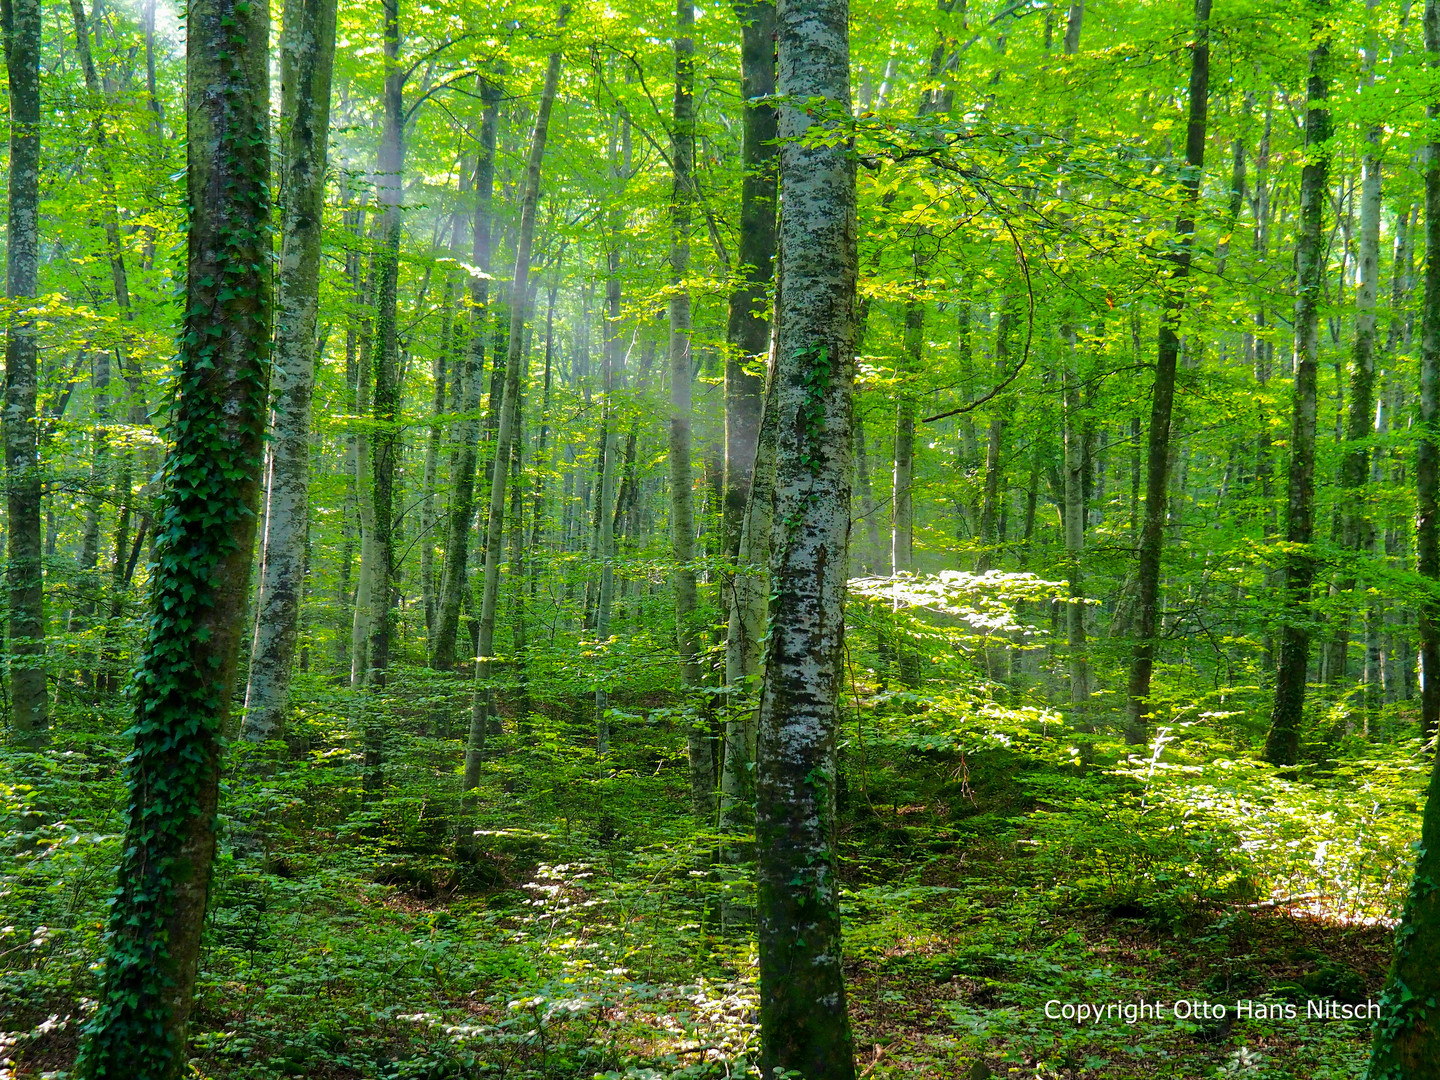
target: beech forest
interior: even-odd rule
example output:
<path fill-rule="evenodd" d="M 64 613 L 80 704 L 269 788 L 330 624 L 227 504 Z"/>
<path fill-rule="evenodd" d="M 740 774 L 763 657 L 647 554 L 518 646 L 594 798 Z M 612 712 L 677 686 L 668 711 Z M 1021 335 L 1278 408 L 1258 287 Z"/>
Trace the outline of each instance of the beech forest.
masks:
<path fill-rule="evenodd" d="M 275 0 L 0 0 L 6 72 L 0 634 L 0 1080 L 1440 1080 L 1440 0 Z"/>

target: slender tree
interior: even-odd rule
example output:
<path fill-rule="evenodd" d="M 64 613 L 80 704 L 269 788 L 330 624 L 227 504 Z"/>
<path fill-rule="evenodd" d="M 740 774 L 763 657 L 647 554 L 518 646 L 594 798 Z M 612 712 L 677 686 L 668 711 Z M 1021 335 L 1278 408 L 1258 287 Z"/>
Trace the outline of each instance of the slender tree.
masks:
<path fill-rule="evenodd" d="M 75 1070 L 80 1077 L 171 1080 L 186 1069 L 186 1034 L 215 845 L 221 738 L 229 709 L 243 625 L 234 615 L 244 607 L 254 546 L 271 331 L 269 152 L 268 7 L 235 0 L 190 0 L 187 13 L 187 282 L 177 391 L 164 470 L 148 629 L 134 688 L 134 749 L 124 765 L 129 805 L 98 1006 Z"/>
<path fill-rule="evenodd" d="M 493 198 L 500 92 L 499 85 L 487 80 L 481 83 L 483 106 L 480 133 L 480 149 L 474 183 L 475 199 L 472 234 L 472 256 L 479 273 L 469 278 L 470 320 L 469 344 L 459 376 L 460 397 L 458 408 L 461 418 L 456 427 L 457 452 L 450 480 L 452 486 L 436 622 L 429 664 L 439 670 L 450 670 L 456 665 L 456 644 L 469 558 L 469 536 L 474 510 L 484 352 L 489 336 L 486 331 L 489 312 L 488 274 L 491 267 Z"/>
<path fill-rule="evenodd" d="M 511 288 L 506 367 L 495 441 L 485 538 L 484 569 L 479 626 L 479 646 L 475 667 L 475 681 L 463 776 L 463 789 L 468 792 L 478 785 L 491 709 L 488 681 L 494 653 L 494 639 L 511 441 L 518 427 L 522 364 L 531 259 L 539 198 L 541 171 L 552 108 L 558 89 L 563 53 L 558 46 L 549 55 L 541 96 L 538 102 L 526 166 Z M 561 4 L 557 30 L 563 29 L 569 12 L 569 4 Z"/>
<path fill-rule="evenodd" d="M 1440 118 L 1440 102 L 1433 101 L 1426 106 L 1432 133 L 1425 165 L 1424 258 L 1424 303 L 1421 323 L 1419 427 L 1416 461 L 1417 512 L 1416 517 L 1417 570 L 1432 581 L 1440 580 L 1440 140 L 1433 133 Z M 1436 595 L 1440 585 L 1435 585 L 1419 604 L 1421 695 L 1421 728 L 1427 740 L 1440 728 L 1440 599 Z M 1440 69 L 1440 13 L 1435 0 L 1427 0 L 1424 15 L 1424 32 L 1428 66 L 1433 70 Z M 1433 788 L 1426 819 L 1427 827 L 1433 815 L 1440 825 L 1440 814 Z M 1417 867 L 1417 883 L 1426 880 Z"/>
<path fill-rule="evenodd" d="M 670 394 L 669 449 L 672 550 L 675 563 L 674 590 L 682 690 L 692 690 L 700 686 L 700 628 L 697 624 L 698 593 L 696 573 L 693 566 L 695 533 L 691 445 L 691 298 L 685 278 L 689 268 L 692 178 L 695 144 L 694 121 L 694 0 L 677 0 L 674 46 L 675 74 L 672 121 L 671 158 L 674 171 L 671 195 L 670 294 L 668 305 L 669 326 Z M 710 736 L 697 722 L 686 732 L 692 808 L 703 819 L 710 817 L 715 807 L 715 778 Z"/>
<path fill-rule="evenodd" d="M 1328 198 L 1330 115 L 1328 107 L 1328 45 L 1325 4 L 1318 4 L 1314 26 L 1315 40 L 1310 54 L 1305 129 L 1306 159 L 1302 170 L 1296 253 L 1296 288 L 1294 348 L 1294 383 L 1286 513 L 1286 540 L 1292 546 L 1286 562 L 1280 649 L 1271 719 L 1263 757 L 1274 764 L 1293 764 L 1298 758 L 1301 723 L 1306 693 L 1310 640 L 1308 603 L 1316 569 L 1314 556 L 1309 550 L 1314 530 L 1315 463 L 1320 316 L 1325 270 L 1324 205 Z"/>
<path fill-rule="evenodd" d="M 725 378 L 726 407 L 724 528 L 727 557 L 737 556 L 754 467 L 765 379 L 748 368 L 764 361 L 770 350 L 770 327 L 766 294 L 773 277 L 776 239 L 775 107 L 771 103 L 775 88 L 775 16 L 773 0 L 738 0 L 734 9 L 741 25 L 742 165 L 737 281 L 729 297 Z"/>
<path fill-rule="evenodd" d="M 279 276 L 276 301 L 276 338 L 271 380 L 272 416 L 259 591 L 242 735 L 256 743 L 279 734 L 285 717 L 304 586 L 305 548 L 309 510 L 310 414 L 314 375 L 331 79 L 335 46 L 336 0 L 287 0 L 281 38 L 281 133 L 286 171 Z"/>
<path fill-rule="evenodd" d="M 37 402 L 38 323 L 26 310 L 37 294 L 39 262 L 39 208 L 42 107 L 40 88 L 42 11 L 40 0 L 3 0 L 0 13 L 3 23 L 10 105 L 6 295 L 12 303 L 7 327 L 3 417 L 0 421 L 5 447 L 8 679 L 15 734 L 22 744 L 43 740 L 48 726 L 41 512 L 42 476 L 38 445 Z"/>
<path fill-rule="evenodd" d="M 394 535 L 394 490 L 400 437 L 396 422 L 400 404 L 398 327 L 397 322 L 399 258 L 403 226 L 402 208 L 405 128 L 404 89 L 407 73 L 400 63 L 400 0 L 382 0 L 384 61 L 383 116 L 376 182 L 380 207 L 381 246 L 377 256 L 376 344 L 372 351 L 373 409 L 374 433 L 372 437 L 373 569 L 368 598 L 369 634 L 366 646 L 366 681 L 379 688 L 387 681 L 395 616 L 391 598 L 396 570 Z M 367 759 L 378 753 L 373 731 L 367 738 Z"/>
<path fill-rule="evenodd" d="M 1186 283 L 1191 267 L 1195 209 L 1203 173 L 1209 85 L 1209 24 L 1211 0 L 1194 0 L 1195 35 L 1191 53 L 1185 171 L 1182 180 L 1182 206 L 1175 225 L 1175 245 L 1168 257 L 1170 265 L 1164 284 L 1147 446 L 1145 503 L 1137 578 L 1136 644 L 1129 675 L 1126 739 L 1134 744 L 1145 740 L 1160 607 L 1160 581 L 1169 476 L 1171 426 L 1177 365 L 1180 349 L 1180 323 L 1186 299 Z"/>
<path fill-rule="evenodd" d="M 779 231 L 780 264 L 774 401 L 777 415 L 777 446 L 771 566 L 774 579 L 773 628 L 760 708 L 756 811 L 761 1061 L 762 1071 L 796 1070 L 808 1080 L 854 1080 L 855 1069 L 842 966 L 835 847 L 836 734 L 844 647 L 844 611 L 850 515 L 851 429 L 857 252 L 855 161 L 851 148 L 840 137 L 806 138 L 813 127 L 847 119 L 850 113 L 848 0 L 780 0 L 777 6 L 778 88 L 782 102 L 779 119 L 782 202 Z"/>

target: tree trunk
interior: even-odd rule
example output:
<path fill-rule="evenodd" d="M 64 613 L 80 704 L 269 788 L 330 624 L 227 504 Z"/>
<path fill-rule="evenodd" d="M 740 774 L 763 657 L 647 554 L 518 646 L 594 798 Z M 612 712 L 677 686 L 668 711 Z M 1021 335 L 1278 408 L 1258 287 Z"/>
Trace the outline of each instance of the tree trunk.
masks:
<path fill-rule="evenodd" d="M 1150 706 L 1149 699 L 1158 622 L 1161 561 L 1164 539 L 1175 378 L 1180 345 L 1179 325 L 1183 310 L 1192 255 L 1191 244 L 1195 230 L 1193 216 L 1202 177 L 1208 104 L 1210 0 L 1194 0 L 1195 32 L 1190 79 L 1183 204 L 1176 223 L 1176 249 L 1169 257 L 1172 266 L 1165 284 L 1157 348 L 1157 359 L 1147 449 L 1146 495 L 1137 575 L 1136 644 L 1129 677 L 1126 739 L 1133 744 L 1145 742 Z"/>
<path fill-rule="evenodd" d="M 48 728 L 41 518 L 42 475 L 38 452 L 37 399 L 38 327 L 26 310 L 37 294 L 39 261 L 39 185 L 42 113 L 40 74 L 42 13 L 39 0 L 6 0 L 0 13 L 3 23 L 10 101 L 10 157 L 9 162 L 6 297 L 14 303 L 7 326 L 3 424 L 6 494 L 6 580 L 8 604 L 8 679 L 15 736 L 22 745 L 36 745 L 44 739 Z"/>
<path fill-rule="evenodd" d="M 869 574 L 889 574 L 881 546 L 877 516 L 878 508 L 874 498 L 869 461 L 869 451 L 861 412 L 857 410 L 853 418 L 856 462 L 856 481 L 859 487 L 860 507 L 866 535 L 866 546 L 862 561 L 862 569 Z"/>
<path fill-rule="evenodd" d="M 1395 939 L 1396 950 L 1380 1006 L 1367 1080 L 1435 1080 L 1440 1077 L 1440 1034 L 1434 1004 L 1440 996 L 1440 891 L 1434 883 L 1440 879 L 1440 754 L 1436 755 L 1427 797 L 1414 877 Z M 1421 321 L 1419 438 L 1416 467 L 1417 503 L 1417 569 L 1432 582 L 1440 576 L 1440 451 L 1435 428 L 1440 421 L 1440 140 L 1433 133 L 1440 118 L 1440 101 L 1432 100 L 1426 109 L 1432 135 L 1425 161 L 1425 231 L 1424 296 Z M 1440 710 L 1440 613 L 1432 593 L 1424 595 L 1419 603 L 1422 675 L 1422 729 L 1427 739 L 1435 732 Z M 1431 76 L 1440 68 L 1440 0 L 1426 0 L 1423 25 L 1425 49 Z M 1397 265 L 1397 295 L 1402 293 Z"/>
<path fill-rule="evenodd" d="M 982 547 L 976 565 L 976 573 L 986 573 L 991 567 L 996 553 L 997 525 L 1001 479 L 1001 448 L 1008 417 L 1014 406 L 1013 398 L 1008 395 L 996 403 L 988 426 L 984 484 L 981 511 L 979 517 L 979 537 Z M 1007 295 L 1001 299 L 1001 307 L 996 329 L 995 349 L 997 377 L 1003 378 L 1010 368 L 1010 344 L 1015 322 L 1014 298 Z"/>
<path fill-rule="evenodd" d="M 782 204 L 779 231 L 781 259 L 776 360 L 777 458 L 771 567 L 775 588 L 773 631 L 759 717 L 756 824 L 761 1050 L 761 1071 L 796 1070 L 810 1080 L 852 1080 L 856 1076 L 843 975 L 835 843 L 836 742 L 844 647 L 844 612 L 850 506 L 850 461 L 857 234 L 854 157 L 844 139 L 805 140 L 814 111 L 791 106 L 780 109 Z M 779 92 L 783 102 L 823 100 L 841 116 L 850 115 L 848 0 L 781 0 L 777 7 Z"/>
<path fill-rule="evenodd" d="M 484 574 L 474 688 L 462 786 L 468 792 L 478 785 L 490 715 L 489 676 L 493 649 L 510 448 L 517 426 L 529 275 L 539 194 L 541 169 L 550 117 L 558 87 L 563 52 L 558 48 L 549 55 L 542 92 L 537 108 L 526 170 L 510 297 L 510 316 L 504 388 L 498 418 L 489 499 L 484 556 Z M 570 7 L 562 3 L 558 24 L 563 27 Z"/>
<path fill-rule="evenodd" d="M 727 836 L 738 836 L 752 830 L 753 820 L 758 702 L 751 691 L 763 681 L 763 644 L 770 600 L 770 543 L 773 519 L 777 422 L 774 377 L 768 381 L 752 475 L 751 491 L 742 530 L 729 617 L 726 658 L 726 682 L 742 691 L 740 698 L 731 701 L 726 723 L 719 800 L 719 830 Z M 722 848 L 722 858 L 736 864 L 752 855 L 736 843 L 727 841 Z M 746 917 L 727 904 L 728 921 Z"/>
<path fill-rule="evenodd" d="M 459 421 L 455 437 L 459 448 L 451 478 L 452 492 L 448 518 L 436 625 L 429 666 L 446 672 L 456 667 L 456 647 L 462 598 L 466 588 L 470 530 L 474 509 L 484 352 L 488 327 L 488 278 L 472 275 L 469 284 L 471 307 L 471 332 L 460 381 Z M 480 85 L 484 103 L 480 135 L 480 153 L 474 180 L 473 257 L 476 266 L 487 275 L 491 268 L 494 173 L 500 88 L 488 81 Z"/>
<path fill-rule="evenodd" d="M 770 101 L 775 91 L 775 14 L 773 0 L 738 0 L 734 8 L 742 30 L 741 61 L 741 88 L 743 104 L 742 174 L 737 283 L 729 298 L 725 376 L 725 554 L 733 560 L 738 553 L 754 468 L 765 379 L 745 368 L 766 361 L 770 350 L 770 328 L 765 296 L 774 272 L 777 178 L 774 170 L 776 113 Z"/>
<path fill-rule="evenodd" d="M 1263 758 L 1276 765 L 1295 764 L 1299 751 L 1300 729 L 1306 693 L 1310 641 L 1308 604 L 1316 567 L 1314 556 L 1308 549 L 1313 539 L 1315 445 L 1316 438 L 1319 319 L 1325 264 L 1325 240 L 1322 227 L 1328 180 L 1330 118 L 1326 104 L 1328 85 L 1324 69 L 1328 59 L 1327 33 L 1317 17 L 1307 85 L 1306 158 L 1301 178 L 1299 218 L 1296 245 L 1297 296 L 1295 310 L 1294 363 L 1295 376 L 1287 496 L 1286 539 L 1293 546 L 1286 563 L 1280 649 L 1270 727 Z"/>
<path fill-rule="evenodd" d="M 234 614 L 244 609 L 254 545 L 271 322 L 269 161 L 268 8 L 226 0 L 191 0 L 187 14 L 187 137 L 188 274 L 180 369 L 166 464 L 148 633 L 135 688 L 135 746 L 125 765 L 129 809 L 98 1009 L 75 1069 L 79 1077 L 175 1079 L 186 1068 L 186 1033 L 213 856 L 222 734 L 228 714 L 243 624 Z"/>
<path fill-rule="evenodd" d="M 275 352 L 271 378 L 272 417 L 264 535 L 254 637 L 241 733 L 254 743 L 279 735 L 288 704 L 290 676 L 297 638 L 303 589 L 310 461 L 310 410 L 314 378 L 329 111 L 336 24 L 336 0 L 287 0 L 281 42 L 281 137 L 284 143 L 285 191 L 276 318 Z"/>
<path fill-rule="evenodd" d="M 397 322 L 399 257 L 403 228 L 404 107 L 403 96 L 405 73 L 400 64 L 399 0 L 382 0 L 384 62 L 383 117 L 376 182 L 380 216 L 381 247 L 377 255 L 376 343 L 372 351 L 373 402 L 372 468 L 373 538 L 371 546 L 373 566 L 368 597 L 369 631 L 366 647 L 366 684 L 379 689 L 386 685 L 395 620 L 392 596 L 395 575 L 394 484 L 400 441 L 396 420 L 400 402 L 398 329 Z M 366 748 L 367 776 L 379 771 L 380 733 L 374 723 L 367 723 Z M 374 785 L 367 780 L 367 790 L 373 794 Z"/>
<path fill-rule="evenodd" d="M 1440 432 L 1440 300 L 1440 138 L 1430 142 L 1425 167 L 1425 223 L 1424 296 L 1421 324 L 1419 428 L 1416 463 L 1417 507 L 1416 528 L 1417 570 L 1431 580 L 1440 579 Z M 1421 725 L 1424 738 L 1431 739 L 1440 723 L 1440 606 L 1432 594 L 1425 596 L 1419 606 L 1421 694 Z M 1424 19 L 1425 45 L 1431 70 L 1440 69 L 1440 14 L 1436 0 L 1426 0 Z M 1427 115 L 1432 125 L 1440 120 L 1440 102 L 1427 105 Z M 1425 822 L 1440 816 L 1433 788 Z M 1417 869 L 1417 882 L 1428 879 Z M 1427 904 L 1436 903 L 1433 888 Z"/>
<path fill-rule="evenodd" d="M 620 352 L 621 287 L 620 272 L 621 221 L 612 218 L 606 298 L 602 360 L 602 383 L 604 402 L 601 428 L 597 522 L 597 556 L 600 562 L 600 578 L 596 610 L 595 639 L 602 644 L 609 640 L 614 591 L 616 481 L 618 462 L 618 413 L 615 406 L 619 369 L 623 361 Z M 603 674 L 595 692 L 596 749 L 599 756 L 609 753 L 608 693 Z M 623 166 L 612 172 L 613 177 L 624 180 Z"/>
<path fill-rule="evenodd" d="M 674 174 L 671 196 L 671 217 L 669 325 L 670 395 L 669 448 L 672 543 L 676 618 L 682 694 L 700 687 L 698 605 L 696 575 L 693 567 L 695 530 L 692 485 L 691 440 L 691 301 L 684 280 L 689 268 L 689 252 L 691 168 L 694 154 L 694 42 L 690 35 L 694 24 L 694 0 L 676 0 L 675 75 L 671 148 Z M 712 818 L 715 807 L 715 777 L 710 735 L 697 721 L 686 732 L 692 809 L 702 821 Z"/>
<path fill-rule="evenodd" d="M 916 409 L 912 389 L 902 381 L 896 415 L 896 429 L 893 455 L 891 561 L 893 574 L 913 570 L 913 476 Z M 907 361 L 907 370 L 899 374 L 902 380 L 915 377 L 921 366 L 923 349 L 924 307 L 922 301 L 916 300 L 906 304 L 903 353 Z"/>
<path fill-rule="evenodd" d="M 1086 519 L 1084 491 L 1084 459 L 1079 384 L 1075 352 L 1075 336 L 1072 330 L 1067 336 L 1066 365 L 1062 373 L 1064 414 L 1063 434 L 1064 486 L 1064 543 L 1068 566 L 1069 602 L 1066 606 L 1067 641 L 1070 657 L 1070 691 L 1072 708 L 1082 715 L 1089 703 L 1091 688 L 1086 639 L 1085 596 L 1082 562 Z"/>
<path fill-rule="evenodd" d="M 437 480 L 445 426 L 442 420 L 447 404 L 447 379 L 452 365 L 451 348 L 455 333 L 454 313 L 456 284 L 454 278 L 447 272 L 441 309 L 440 343 L 432 360 L 432 383 L 433 391 L 432 418 L 427 434 L 422 481 L 420 537 L 422 603 L 428 645 L 433 642 L 437 611 L 437 602 L 434 557 L 436 544 L 435 529 L 440 519 L 435 510 Z"/>
<path fill-rule="evenodd" d="M 1382 208 L 1381 129 L 1377 124 L 1368 131 L 1362 162 L 1360 219 L 1357 258 L 1359 272 L 1355 296 L 1355 334 L 1349 370 L 1345 438 L 1350 445 L 1345 449 L 1340 471 L 1341 503 L 1341 542 L 1346 550 L 1357 555 L 1371 547 L 1372 529 L 1365 503 L 1365 490 L 1370 471 L 1370 444 L 1375 422 L 1375 389 L 1380 233 Z M 1343 682 L 1347 674 L 1350 633 L 1348 611 L 1337 612 L 1328 665 L 1331 683 Z M 1379 42 L 1372 33 L 1363 47 L 1366 90 L 1372 89 Z M 1359 577 L 1353 569 L 1343 572 L 1335 588 L 1340 594 L 1353 594 Z M 1367 0 L 1367 6 L 1373 10 L 1379 0 Z"/>

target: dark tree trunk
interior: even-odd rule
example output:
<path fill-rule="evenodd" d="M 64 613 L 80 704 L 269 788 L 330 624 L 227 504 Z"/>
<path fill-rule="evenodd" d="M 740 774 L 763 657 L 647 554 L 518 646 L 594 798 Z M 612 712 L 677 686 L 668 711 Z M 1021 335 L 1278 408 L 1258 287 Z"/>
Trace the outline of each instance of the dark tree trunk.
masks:
<path fill-rule="evenodd" d="M 1190 77 L 1183 206 L 1175 226 L 1176 248 L 1170 256 L 1171 268 L 1163 295 L 1147 452 L 1146 494 L 1137 577 L 1136 642 L 1129 676 L 1126 739 L 1132 743 L 1145 742 L 1150 707 L 1149 699 L 1158 624 L 1161 565 L 1165 530 L 1171 430 L 1176 371 L 1180 345 L 1180 326 L 1192 256 L 1191 244 L 1195 230 L 1194 213 L 1202 176 L 1208 105 L 1210 0 L 1195 0 L 1195 34 Z"/>
<path fill-rule="evenodd" d="M 551 113 L 558 88 L 563 53 L 557 48 L 549 57 L 541 97 L 538 104 L 526 168 L 510 298 L 509 327 L 504 385 L 498 417 L 486 526 L 484 571 L 474 689 L 462 784 L 466 792 L 477 787 L 490 717 L 489 675 L 492 658 L 510 448 L 518 423 L 524 329 L 530 292 L 528 283 L 539 195 L 541 169 Z M 558 23 L 563 26 L 570 7 L 562 3 Z"/>
<path fill-rule="evenodd" d="M 369 598 L 369 631 L 366 653 L 367 683 L 377 688 L 385 686 L 396 616 L 391 600 L 395 574 L 394 515 L 394 484 L 400 441 L 396 418 L 399 408 L 399 352 L 397 319 L 399 256 L 403 227 L 401 204 L 403 196 L 402 173 L 405 157 L 403 92 L 406 75 L 400 64 L 399 0 L 383 0 L 384 111 L 377 170 L 377 194 L 381 209 L 381 248 L 377 255 L 376 343 L 372 355 L 374 433 L 372 437 L 373 567 Z M 370 773 L 378 769 L 378 731 L 367 732 L 366 754 Z M 376 786 L 367 781 L 367 792 Z"/>
<path fill-rule="evenodd" d="M 691 448 L 691 298 L 684 281 L 689 265 L 691 177 L 695 143 L 693 86 L 694 82 L 693 0 L 676 0 L 675 72 L 671 150 L 674 173 L 671 197 L 671 238 L 669 259 L 672 290 L 668 304 L 671 389 L 669 435 L 672 550 L 675 564 L 674 588 L 681 685 L 687 691 L 699 688 L 701 681 L 699 658 L 702 631 L 697 621 L 698 591 L 693 561 L 695 532 Z M 692 808 L 703 821 L 712 816 L 715 806 L 715 780 L 710 735 L 697 724 L 686 732 Z"/>
<path fill-rule="evenodd" d="M 135 688 L 135 744 L 125 766 L 129 805 L 99 1006 L 75 1070 L 79 1077 L 169 1080 L 186 1068 L 186 1034 L 214 850 L 221 745 L 244 623 L 234 615 L 244 609 L 254 544 L 271 329 L 269 157 L 268 8 L 229 0 L 191 0 L 187 14 L 187 107 L 188 276 L 177 394 L 164 473 L 148 631 Z"/>
<path fill-rule="evenodd" d="M 450 481 L 453 488 L 449 510 L 435 633 L 429 665 L 441 671 L 454 669 L 460 611 L 467 578 L 469 535 L 474 507 L 480 421 L 479 414 L 488 323 L 488 278 L 471 276 L 469 287 L 472 312 L 470 339 L 460 380 L 459 420 L 456 433 L 458 448 Z M 480 137 L 480 154 L 474 181 L 473 257 L 476 267 L 487 274 L 491 266 L 492 201 L 500 87 L 487 81 L 480 87 L 484 101 Z"/>
<path fill-rule="evenodd" d="M 1421 324 L 1419 430 L 1416 464 L 1417 512 L 1416 524 L 1417 570 L 1432 581 L 1440 578 L 1440 430 L 1440 330 L 1440 138 L 1430 143 L 1425 172 L 1425 221 L 1424 298 Z M 1431 592 L 1419 605 L 1422 732 L 1428 740 L 1434 734 L 1440 721 L 1440 604 Z M 1426 0 L 1424 20 L 1425 43 L 1431 70 L 1440 68 L 1440 17 L 1435 0 Z M 1440 121 L 1440 104 L 1431 103 L 1426 111 L 1432 125 Z M 1432 807 L 1427 813 L 1427 825 L 1436 811 L 1432 787 Z"/>
<path fill-rule="evenodd" d="M 1316 440 L 1319 319 L 1325 265 L 1324 204 L 1328 197 L 1330 115 L 1327 107 L 1328 85 L 1325 69 L 1328 59 L 1327 31 L 1317 18 L 1307 86 L 1306 159 L 1302 172 L 1296 254 L 1297 288 L 1294 348 L 1295 375 L 1287 497 L 1286 540 L 1292 547 L 1285 570 L 1280 650 L 1271 720 L 1263 757 L 1273 764 L 1293 764 L 1297 759 L 1306 690 L 1310 640 L 1308 603 L 1316 567 L 1309 546 L 1313 539 L 1315 444 Z"/>

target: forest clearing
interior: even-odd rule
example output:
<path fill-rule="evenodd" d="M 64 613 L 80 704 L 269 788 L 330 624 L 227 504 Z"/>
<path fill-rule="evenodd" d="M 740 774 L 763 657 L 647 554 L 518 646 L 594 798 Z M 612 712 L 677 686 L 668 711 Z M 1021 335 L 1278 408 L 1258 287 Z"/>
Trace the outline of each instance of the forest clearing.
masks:
<path fill-rule="evenodd" d="M 730 3 L 344 0 L 2 0 L 7 87 L 0 721 L 0 1080 L 868 1080 L 1435 1080 L 1440 1077 L 1440 559 L 1440 0 L 734 0 Z"/>

